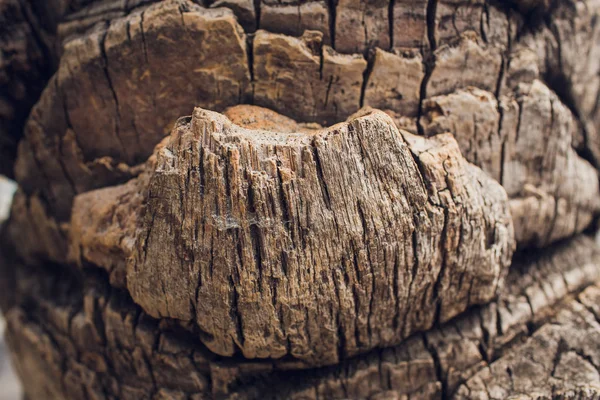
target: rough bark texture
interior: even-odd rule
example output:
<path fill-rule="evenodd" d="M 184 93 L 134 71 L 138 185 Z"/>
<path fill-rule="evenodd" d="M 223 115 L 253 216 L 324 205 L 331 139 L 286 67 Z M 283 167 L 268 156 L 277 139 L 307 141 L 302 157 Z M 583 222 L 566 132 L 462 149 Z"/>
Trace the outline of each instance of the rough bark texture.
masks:
<path fill-rule="evenodd" d="M 279 358 L 288 354 L 311 365 L 329 364 L 376 347 L 393 345 L 414 332 L 430 328 L 436 321 L 445 322 L 471 305 L 490 301 L 501 284 L 513 252 L 513 234 L 505 194 L 500 185 L 461 158 L 456 142 L 448 134 L 429 139 L 398 131 L 389 117 L 382 112 L 368 112 L 328 129 L 304 133 L 289 133 L 248 130 L 235 125 L 217 113 L 196 109 L 191 118 L 180 120 L 165 145 L 159 149 L 152 173 L 124 186 L 89 192 L 76 198 L 71 222 L 72 256 L 77 263 L 92 262 L 116 274 L 115 263 L 130 257 L 126 285 L 134 300 L 152 316 L 196 321 L 204 335 L 200 338 L 214 353 L 231 356 L 239 350 L 247 358 Z M 136 193 L 148 193 L 142 209 Z M 128 214 L 126 226 L 115 214 Z"/>
<path fill-rule="evenodd" d="M 398 346 L 380 349 L 347 359 L 332 367 L 307 370 L 305 364 L 292 359 L 253 360 L 217 356 L 197 341 L 197 327 L 172 320 L 152 318 L 133 302 L 126 291 L 112 287 L 106 275 L 95 268 L 85 269 L 79 280 L 58 265 L 28 267 L 17 262 L 3 272 L 3 288 L 12 287 L 9 303 L 4 305 L 9 327 L 7 339 L 16 353 L 16 368 L 25 380 L 27 394 L 34 398 L 221 398 L 405 398 L 471 397 L 487 381 L 505 391 L 488 398 L 503 398 L 521 393 L 535 397 L 535 388 L 556 394 L 579 387 L 580 393 L 594 393 L 598 373 L 597 346 L 600 327 L 594 318 L 599 290 L 595 285 L 580 291 L 599 279 L 600 248 L 588 237 L 577 237 L 544 252 L 516 261 L 497 300 L 422 334 L 413 335 Z M 523 379 L 535 377 L 535 385 L 510 386 L 508 367 Z M 533 376 L 528 370 L 530 351 L 547 361 Z M 541 340 L 560 341 L 559 336 L 569 341 L 570 345 L 535 351 Z M 579 362 L 569 352 L 585 354 Z M 555 381 L 554 387 L 545 385 L 548 379 Z M 553 370 L 553 361 L 561 367 Z"/>
<path fill-rule="evenodd" d="M 299 399 L 600 398 L 600 250 L 592 238 L 600 208 L 598 169 L 600 161 L 600 2 L 593 0 L 535 0 L 500 2 L 481 0 L 162 0 L 0 0 L 0 173 L 14 175 L 19 185 L 9 220 L 0 227 L 0 304 L 8 320 L 8 338 L 28 399 L 108 399 L 295 398 Z"/>

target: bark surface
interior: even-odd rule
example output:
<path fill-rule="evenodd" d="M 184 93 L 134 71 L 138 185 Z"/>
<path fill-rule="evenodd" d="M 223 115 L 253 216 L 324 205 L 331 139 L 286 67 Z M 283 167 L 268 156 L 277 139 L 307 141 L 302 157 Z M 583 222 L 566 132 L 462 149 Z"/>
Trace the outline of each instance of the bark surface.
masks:
<path fill-rule="evenodd" d="M 430 328 L 437 321 L 444 322 L 471 306 L 492 300 L 509 266 L 514 242 L 506 196 L 500 185 L 461 158 L 456 142 L 448 134 L 429 139 L 398 131 L 387 114 L 370 111 L 327 129 L 298 133 L 243 129 L 217 113 L 196 109 L 192 117 L 180 120 L 166 143 L 159 148 L 150 177 L 144 176 L 121 187 L 98 190 L 77 196 L 73 207 L 71 256 L 81 265 L 87 261 L 118 274 L 114 269 L 119 259 L 128 258 L 126 285 L 134 300 L 153 316 L 195 321 L 206 336 L 200 339 L 214 352 L 228 356 L 240 351 L 247 358 L 278 358 L 289 355 L 313 365 L 329 364 L 376 347 L 393 345 L 414 332 Z M 126 228 L 107 205 L 118 205 L 117 214 L 128 214 Z M 135 194 L 146 193 L 142 208 Z M 96 246 L 114 239 L 104 249 Z M 253 116 L 255 108 L 250 107 L 245 112 Z M 135 232 L 127 232 L 127 226 L 135 226 Z"/>
<path fill-rule="evenodd" d="M 168 319 L 154 319 L 136 305 L 126 291 L 111 286 L 107 275 L 96 268 L 87 269 L 77 277 L 58 265 L 26 266 L 13 259 L 7 271 L 4 266 L 2 285 L 12 288 L 10 299 L 3 295 L 8 325 L 7 339 L 17 356 L 14 360 L 29 396 L 49 399 L 58 398 L 229 398 L 242 399 L 265 398 L 454 398 L 505 398 L 515 395 L 568 397 L 572 392 L 585 399 L 597 394 L 598 374 L 597 344 L 600 326 L 596 320 L 599 288 L 593 284 L 600 279 L 600 250 L 591 238 L 579 236 L 545 251 L 515 261 L 497 300 L 470 310 L 453 320 L 424 333 L 413 335 L 398 345 L 348 358 L 331 367 L 307 369 L 307 364 L 290 358 L 254 360 L 216 355 L 197 340 L 197 326 Z M 520 381 L 513 387 L 510 382 L 511 375 Z"/>
<path fill-rule="evenodd" d="M 8 320 L 8 338 L 28 399 L 112 399 L 295 398 L 299 399 L 600 398 L 600 251 L 593 238 L 600 209 L 600 2 L 593 0 L 536 0 L 501 2 L 482 0 L 164 0 L 0 0 L 0 173 L 15 177 L 19 185 L 9 220 L 0 227 L 0 305 Z"/>

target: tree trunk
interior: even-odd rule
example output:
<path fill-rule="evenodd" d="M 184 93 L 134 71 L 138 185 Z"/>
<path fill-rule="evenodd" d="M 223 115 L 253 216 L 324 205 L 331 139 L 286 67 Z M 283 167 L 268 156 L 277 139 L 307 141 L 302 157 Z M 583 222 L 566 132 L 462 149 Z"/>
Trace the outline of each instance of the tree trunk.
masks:
<path fill-rule="evenodd" d="M 55 0 L 43 3 L 26 0 L 0 0 L 0 88 L 0 172 L 14 176 L 19 186 L 9 218 L 0 228 L 0 305 L 7 320 L 7 338 L 27 399 L 265 399 L 409 399 L 600 398 L 600 247 L 594 238 L 600 207 L 600 2 L 588 0 L 498 2 L 481 0 L 302 1 L 242 0 Z"/>

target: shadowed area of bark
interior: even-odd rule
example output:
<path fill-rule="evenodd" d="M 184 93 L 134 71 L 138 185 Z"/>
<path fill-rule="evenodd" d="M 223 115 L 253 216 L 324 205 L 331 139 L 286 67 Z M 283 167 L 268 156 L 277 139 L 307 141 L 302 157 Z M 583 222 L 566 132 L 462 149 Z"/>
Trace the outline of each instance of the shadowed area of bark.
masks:
<path fill-rule="evenodd" d="M 47 81 L 52 74 L 57 60 L 52 41 L 54 37 L 57 23 L 65 11 L 67 1 L 52 1 L 35 3 L 24 0 L 5 0 L 0 3 L 0 147 L 0 173 L 12 178 L 17 145 L 30 109 L 37 100 Z"/>

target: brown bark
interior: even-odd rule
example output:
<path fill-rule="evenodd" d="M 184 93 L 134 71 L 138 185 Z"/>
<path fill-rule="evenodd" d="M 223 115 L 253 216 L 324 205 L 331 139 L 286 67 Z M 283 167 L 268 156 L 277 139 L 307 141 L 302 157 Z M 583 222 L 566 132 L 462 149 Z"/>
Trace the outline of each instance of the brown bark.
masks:
<path fill-rule="evenodd" d="M 111 286 L 106 275 L 95 268 L 85 270 L 81 279 L 73 280 L 74 275 L 55 265 L 29 267 L 16 262 L 17 267 L 3 272 L 3 283 L 9 287 L 14 297 L 8 306 L 8 342 L 14 349 L 16 367 L 26 383 L 29 395 L 36 398 L 211 398 L 399 398 L 406 396 L 421 398 L 438 398 L 443 395 L 471 398 L 466 390 L 481 390 L 481 379 L 493 381 L 489 385 L 504 386 L 506 370 L 490 376 L 489 369 L 514 368 L 515 375 L 527 380 L 527 350 L 549 360 L 536 375 L 536 385 L 506 386 L 503 393 L 489 398 L 502 398 L 520 393 L 535 396 L 534 389 L 556 394 L 576 388 L 582 393 L 595 393 L 593 368 L 597 368 L 597 337 L 600 333 L 600 326 L 594 319 L 599 288 L 591 285 L 599 279 L 600 251 L 592 240 L 583 236 L 515 262 L 498 299 L 484 306 L 468 311 L 460 317 L 422 334 L 413 335 L 398 346 L 375 350 L 344 360 L 332 367 L 306 369 L 306 364 L 290 358 L 259 360 L 223 357 L 214 354 L 197 340 L 197 326 L 166 319 L 154 319 L 133 303 L 126 291 Z M 560 337 L 572 344 L 559 350 L 534 350 L 547 332 L 559 329 L 550 340 L 558 342 Z M 567 357 L 559 369 L 552 370 L 552 359 L 571 348 L 589 355 L 579 364 Z M 554 381 L 554 389 L 545 383 L 547 378 Z"/>
<path fill-rule="evenodd" d="M 190 120 L 180 120 L 165 145 L 158 150 L 152 174 L 118 187 L 84 193 L 75 199 L 71 224 L 72 257 L 80 264 L 91 262 L 118 274 L 114 266 L 127 257 L 127 286 L 134 300 L 155 317 L 195 320 L 207 336 L 199 338 L 214 352 L 229 356 L 239 351 L 247 358 L 278 358 L 289 354 L 311 365 L 329 364 L 376 347 L 393 345 L 414 332 L 430 328 L 436 321 L 445 322 L 471 305 L 491 301 L 502 282 L 513 251 L 512 227 L 502 187 L 462 159 L 455 141 L 445 134 L 428 139 L 397 131 L 391 119 L 381 112 L 368 112 L 325 130 L 297 134 L 242 129 L 218 114 L 196 109 Z M 138 192 L 147 192 L 147 201 L 140 210 Z"/>
<path fill-rule="evenodd" d="M 600 385 L 600 251 L 592 238 L 600 209 L 598 171 L 600 156 L 600 4 L 593 0 L 514 1 L 406 0 L 275 1 L 107 0 L 52 1 L 0 0 L 0 82 L 0 172 L 14 175 L 19 185 L 9 220 L 1 227 L 0 303 L 9 323 L 7 337 L 28 399 L 371 398 L 597 398 Z"/>

